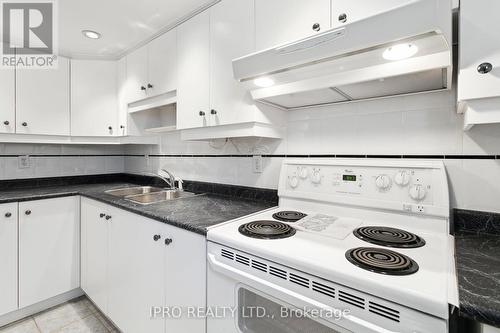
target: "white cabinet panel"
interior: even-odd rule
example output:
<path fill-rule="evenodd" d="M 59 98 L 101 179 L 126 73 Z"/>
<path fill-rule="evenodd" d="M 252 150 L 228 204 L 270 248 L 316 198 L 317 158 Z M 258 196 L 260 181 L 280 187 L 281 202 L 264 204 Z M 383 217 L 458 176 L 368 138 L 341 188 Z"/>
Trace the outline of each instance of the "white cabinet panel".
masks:
<path fill-rule="evenodd" d="M 0 69 L 0 133 L 15 133 L 15 69 Z"/>
<path fill-rule="evenodd" d="M 166 266 L 165 285 L 167 286 L 166 295 L 166 306 L 189 307 L 198 307 L 202 308 L 206 307 L 206 239 L 202 236 L 173 226 L 165 225 L 165 237 L 168 241 L 169 245 L 166 246 L 166 256 L 165 260 Z M 200 333 L 205 332 L 206 320 L 199 318 L 167 318 L 166 323 L 166 333 Z"/>
<path fill-rule="evenodd" d="M 481 325 L 481 332 L 484 333 L 500 333 L 500 329 L 498 328 L 493 327 L 485 325 Z"/>
<path fill-rule="evenodd" d="M 371 0 L 332 0 L 332 23 L 333 27 L 336 27 L 362 19 L 390 9 L 404 4 L 412 0 L 379 0 L 375 1 Z"/>
<path fill-rule="evenodd" d="M 255 0 L 256 16 L 256 44 L 257 50 L 261 50 L 310 36 L 317 33 L 313 28 L 314 24 L 319 24 L 319 32 L 324 31 L 330 28 L 330 0 Z"/>
<path fill-rule="evenodd" d="M 105 218 L 106 215 L 105 210 L 106 206 L 95 201 L 85 198 L 81 198 L 81 205 L 82 241 L 82 281 L 81 286 L 84 291 L 101 310 L 106 314 L 108 313 L 108 303 L 107 274 L 108 270 L 107 266 L 108 260 L 108 224 Z"/>
<path fill-rule="evenodd" d="M 128 120 L 127 97 L 126 85 L 127 79 L 127 65 L 126 57 L 122 57 L 117 63 L 117 80 L 118 88 L 117 86 L 118 96 L 118 121 L 117 123 L 118 129 L 117 136 L 126 136 L 128 132 Z"/>
<path fill-rule="evenodd" d="M 164 321 L 161 316 L 155 319 L 150 318 L 151 307 L 164 305 L 164 288 L 169 285 L 164 282 L 164 259 L 165 247 L 161 231 L 164 224 L 151 220 L 114 208 L 107 208 L 112 217 L 109 222 L 109 257 L 108 261 L 109 269 L 109 299 L 108 308 L 109 316 L 123 332 L 137 332 L 164 333 Z"/>
<path fill-rule="evenodd" d="M 19 304 L 21 308 L 34 304 L 74 289 L 80 287 L 80 241 L 79 206 L 77 197 L 65 197 L 61 198 L 24 202 L 19 203 Z"/>
<path fill-rule="evenodd" d="M 177 50 L 178 70 L 177 111 L 177 129 L 183 129 L 207 126 L 210 112 L 209 107 L 210 103 L 209 99 L 210 65 L 210 40 L 209 17 L 209 11 L 205 11 L 179 26 L 177 29 Z M 200 116 L 200 112 L 206 114 Z"/>
<path fill-rule="evenodd" d="M 127 63 L 127 82 L 126 86 L 127 92 L 127 101 L 128 103 L 143 99 L 147 97 L 147 83 L 148 79 L 147 75 L 148 71 L 147 63 L 148 55 L 147 45 L 138 49 L 127 55 L 126 59 Z"/>
<path fill-rule="evenodd" d="M 211 109 L 215 109 L 216 115 L 208 114 L 210 125 L 222 125 L 246 122 L 254 120 L 256 109 L 255 104 L 247 90 L 233 76 L 232 60 L 255 51 L 254 31 L 254 0 L 243 0 L 235 1 L 225 0 L 212 7 L 210 11 L 210 45 L 211 55 L 210 93 Z"/>
<path fill-rule="evenodd" d="M 24 134 L 61 135 L 69 135 L 70 133 L 70 68 L 69 59 L 62 57 L 58 57 L 58 69 L 17 69 L 16 86 L 16 132 Z"/>
<path fill-rule="evenodd" d="M 458 101 L 495 97 L 500 96 L 500 37 L 498 33 L 500 26 L 497 13 L 500 12 L 500 1 L 476 0 L 462 0 L 460 4 L 460 40 L 459 44 L 460 52 L 460 67 L 458 81 Z M 478 73 L 478 66 L 484 63 L 488 63 L 492 65 L 492 70 L 488 73 L 484 74 Z"/>
<path fill-rule="evenodd" d="M 18 286 L 18 224 L 17 219 L 18 203 L 0 204 L 0 261 L 1 265 L 0 282 L 0 316 L 17 309 L 18 301 L 18 296 L 17 294 Z"/>
<path fill-rule="evenodd" d="M 177 41 L 176 30 L 170 30 L 170 31 L 153 40 L 148 46 L 148 84 L 150 84 L 147 92 L 149 96 L 154 96 L 168 92 L 173 91 L 177 89 L 177 51 L 176 53 Z"/>
<path fill-rule="evenodd" d="M 71 65 L 71 136 L 102 136 L 119 135 L 120 131 L 117 125 L 118 112 L 117 89 L 117 61 L 82 60 L 72 60 Z"/>

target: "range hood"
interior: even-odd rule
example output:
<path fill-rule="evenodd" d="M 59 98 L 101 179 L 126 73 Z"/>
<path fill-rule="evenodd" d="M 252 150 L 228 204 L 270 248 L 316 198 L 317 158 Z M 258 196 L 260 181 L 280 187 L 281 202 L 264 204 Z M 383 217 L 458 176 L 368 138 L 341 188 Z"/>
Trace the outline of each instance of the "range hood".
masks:
<path fill-rule="evenodd" d="M 452 72 L 452 42 L 451 38 L 452 20 L 451 0 L 407 0 L 397 6 L 376 14 L 291 43 L 271 48 L 233 60 L 234 77 L 247 87 L 254 99 L 284 109 L 291 109 L 358 100 L 447 89 L 451 88 Z M 264 88 L 256 86 L 259 81 L 272 85 Z M 401 59 L 399 50 L 407 54 L 405 59 Z"/>

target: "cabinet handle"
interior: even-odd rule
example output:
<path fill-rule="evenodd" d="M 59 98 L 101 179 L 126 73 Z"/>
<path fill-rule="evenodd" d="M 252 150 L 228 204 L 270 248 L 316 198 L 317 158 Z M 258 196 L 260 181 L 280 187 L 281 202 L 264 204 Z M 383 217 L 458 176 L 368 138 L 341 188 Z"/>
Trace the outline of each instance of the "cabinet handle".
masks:
<path fill-rule="evenodd" d="M 111 131 L 112 130 L 112 126 L 109 126 L 108 129 L 109 130 Z"/>
<path fill-rule="evenodd" d="M 25 213 L 25 215 L 31 215 L 32 211 L 31 213 L 31 210 L 26 210 Z"/>
<path fill-rule="evenodd" d="M 157 241 L 161 239 L 161 236 L 159 235 L 154 235 L 153 238 L 154 241 Z"/>
<path fill-rule="evenodd" d="M 101 213 L 99 215 L 100 218 L 104 218 L 106 215 L 107 214 Z"/>
<path fill-rule="evenodd" d="M 141 86 L 141 88 L 139 88 L 143 91 L 146 91 L 147 88 L 145 86 Z"/>
<path fill-rule="evenodd" d="M 205 116 L 205 112 L 203 111 L 199 111 L 199 115 L 201 116 Z"/>
<path fill-rule="evenodd" d="M 6 214 L 5 212 L 5 217 L 8 218 L 9 218 L 13 215 L 9 212 L 7 212 Z"/>
<path fill-rule="evenodd" d="M 120 125 L 120 129 L 124 129 L 126 127 L 124 125 Z"/>
<path fill-rule="evenodd" d="M 153 85 L 149 83 L 148 82 L 147 88 L 151 88 L 149 89 L 153 88 Z"/>
<path fill-rule="evenodd" d="M 105 217 L 106 220 L 110 220 L 112 217 L 113 216 L 107 215 Z"/>
<path fill-rule="evenodd" d="M 211 113 L 212 115 L 216 115 L 217 113 L 218 112 L 214 109 L 211 109 Z"/>
<path fill-rule="evenodd" d="M 493 67 L 491 63 L 487 63 L 487 62 L 479 65 L 477 69 L 480 74 L 486 74 L 492 71 Z"/>
<path fill-rule="evenodd" d="M 23 127 L 27 127 L 28 126 L 27 122 L 24 122 L 21 124 Z"/>
<path fill-rule="evenodd" d="M 321 29 L 321 27 L 319 23 L 314 23 L 312 27 L 313 30 L 317 32 L 319 32 Z"/>
<path fill-rule="evenodd" d="M 345 13 L 343 13 L 339 15 L 338 20 L 339 22 L 343 23 L 347 22 L 347 14 Z"/>
<path fill-rule="evenodd" d="M 170 245 L 173 241 L 171 238 L 167 238 L 166 240 L 165 238 L 165 244 L 166 246 Z"/>
<path fill-rule="evenodd" d="M 4 125 L 8 126 L 10 123 L 9 121 L 4 121 Z"/>

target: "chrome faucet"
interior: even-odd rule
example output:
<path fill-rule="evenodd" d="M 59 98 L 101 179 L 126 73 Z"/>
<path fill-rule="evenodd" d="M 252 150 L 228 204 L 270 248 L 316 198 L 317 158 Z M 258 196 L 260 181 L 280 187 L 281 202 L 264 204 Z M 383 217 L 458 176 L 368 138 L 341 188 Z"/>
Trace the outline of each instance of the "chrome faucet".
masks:
<path fill-rule="evenodd" d="M 163 168 L 159 171 L 166 173 L 168 176 L 168 182 L 170 185 L 170 187 L 171 189 L 175 189 L 175 176 L 170 172 L 164 168 Z"/>
<path fill-rule="evenodd" d="M 171 173 L 167 172 L 168 175 L 169 173 L 169 178 L 164 177 L 159 174 L 160 173 L 148 172 L 143 172 L 144 175 L 152 176 L 160 179 L 167 184 L 170 188 L 171 189 L 175 189 L 175 185 L 174 178 L 171 177 L 173 176 Z M 167 171 L 162 169 L 161 171 Z"/>

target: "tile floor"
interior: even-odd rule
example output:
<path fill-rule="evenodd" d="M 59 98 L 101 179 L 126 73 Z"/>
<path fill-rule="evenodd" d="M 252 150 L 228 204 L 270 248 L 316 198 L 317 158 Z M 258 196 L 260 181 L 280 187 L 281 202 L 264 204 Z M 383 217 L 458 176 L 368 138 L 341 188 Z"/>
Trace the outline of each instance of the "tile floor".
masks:
<path fill-rule="evenodd" d="M 86 297 L 81 297 L 24 319 L 5 327 L 0 328 L 0 333 L 100 333 L 119 332 L 94 306 Z"/>

